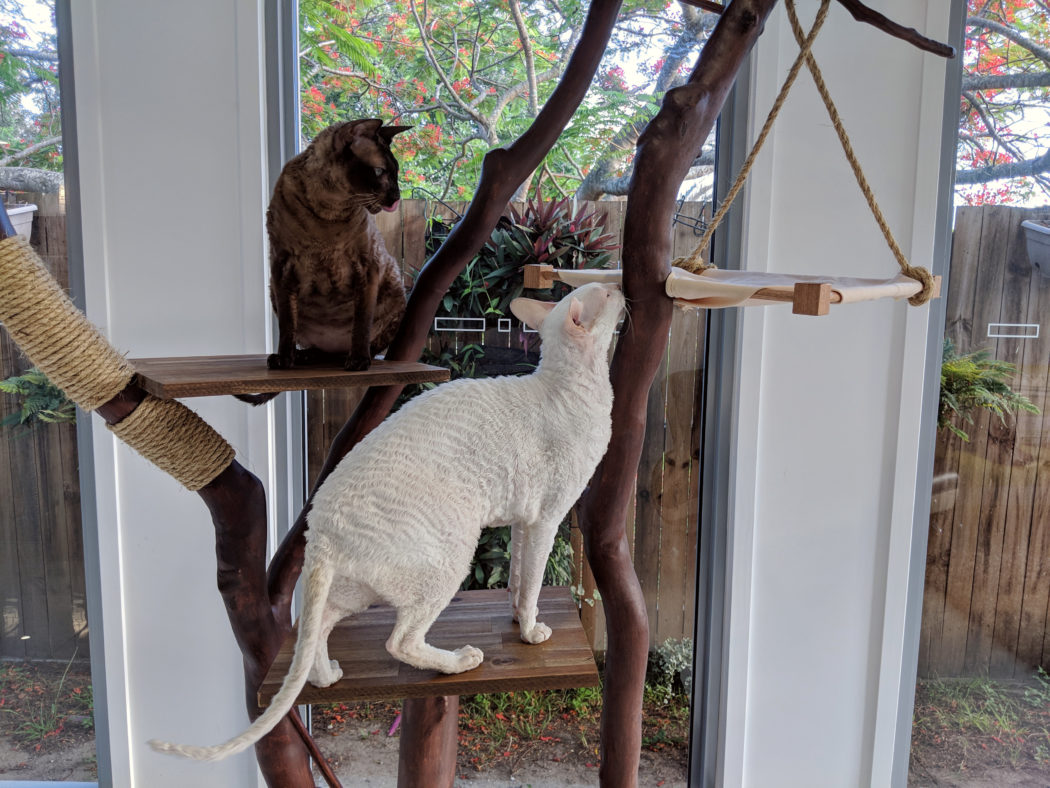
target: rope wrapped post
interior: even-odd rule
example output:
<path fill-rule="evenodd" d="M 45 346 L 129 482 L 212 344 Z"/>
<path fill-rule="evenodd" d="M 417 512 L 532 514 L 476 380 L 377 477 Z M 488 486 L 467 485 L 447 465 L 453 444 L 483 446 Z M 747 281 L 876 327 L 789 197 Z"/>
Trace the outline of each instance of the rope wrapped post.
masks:
<path fill-rule="evenodd" d="M 25 240 L 12 234 L 0 239 L 0 320 L 27 357 L 84 410 L 95 410 L 115 434 L 191 490 L 197 491 L 210 511 L 215 528 L 219 586 L 234 633 L 244 656 L 246 706 L 251 717 L 260 714 L 255 693 L 290 627 L 281 627 L 274 617 L 265 585 L 267 510 L 261 481 L 235 461 L 232 447 L 206 422 L 179 402 L 156 399 L 134 384 L 134 369 L 75 306 Z M 255 747 L 259 765 L 271 786 L 314 788 L 308 752 L 297 726 L 288 717 Z M 0 236 L 7 215 L 0 205 Z"/>
<path fill-rule="evenodd" d="M 0 320 L 27 357 L 83 410 L 95 410 L 117 397 L 132 383 L 135 374 L 131 366 L 74 305 L 23 237 L 17 236 L 0 239 L 0 279 L 5 285 L 0 291 Z M 110 429 L 145 457 L 193 491 L 199 490 L 219 475 L 233 460 L 234 452 L 227 442 L 195 413 L 179 402 L 149 398 Z"/>

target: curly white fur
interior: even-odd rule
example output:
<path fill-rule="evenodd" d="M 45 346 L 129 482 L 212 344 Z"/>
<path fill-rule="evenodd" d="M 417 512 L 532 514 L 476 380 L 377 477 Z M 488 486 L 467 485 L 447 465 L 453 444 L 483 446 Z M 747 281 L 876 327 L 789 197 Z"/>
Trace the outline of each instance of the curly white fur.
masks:
<path fill-rule="evenodd" d="M 611 433 L 612 388 L 609 380 L 608 349 L 625 300 L 611 285 L 589 284 L 555 305 L 519 298 L 511 306 L 516 315 L 542 334 L 541 364 L 531 376 L 452 381 L 414 399 L 367 436 L 339 464 L 316 493 L 309 516 L 304 566 L 306 593 L 292 665 L 270 707 L 242 735 L 216 747 L 191 747 L 152 741 L 153 749 L 202 760 L 218 760 L 245 749 L 270 731 L 289 710 L 307 680 L 322 688 L 340 680 L 339 664 L 328 659 L 327 638 L 336 622 L 381 600 L 397 609 L 397 622 L 385 646 L 394 657 L 422 669 L 455 674 L 478 666 L 483 652 L 467 644 L 453 652 L 436 648 L 424 641 L 430 626 L 451 600 L 467 572 L 483 527 L 512 525 L 510 598 L 523 641 L 540 644 L 552 634 L 549 628 L 536 620 L 538 595 L 545 565 L 559 524 L 583 490 L 606 449 Z"/>

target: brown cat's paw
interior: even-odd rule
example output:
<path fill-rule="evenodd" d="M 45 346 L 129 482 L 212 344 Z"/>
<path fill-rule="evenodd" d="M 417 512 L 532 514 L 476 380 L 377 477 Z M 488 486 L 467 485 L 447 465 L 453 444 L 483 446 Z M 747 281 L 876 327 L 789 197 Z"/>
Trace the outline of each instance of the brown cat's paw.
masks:
<path fill-rule="evenodd" d="M 275 353 L 269 355 L 267 358 L 267 367 L 270 369 L 289 369 L 293 367 L 293 358 L 291 354 L 285 355 Z"/>
<path fill-rule="evenodd" d="M 344 364 L 344 368 L 349 371 L 364 371 L 370 369 L 371 360 L 370 358 L 350 355 L 352 356 L 348 356 Z"/>

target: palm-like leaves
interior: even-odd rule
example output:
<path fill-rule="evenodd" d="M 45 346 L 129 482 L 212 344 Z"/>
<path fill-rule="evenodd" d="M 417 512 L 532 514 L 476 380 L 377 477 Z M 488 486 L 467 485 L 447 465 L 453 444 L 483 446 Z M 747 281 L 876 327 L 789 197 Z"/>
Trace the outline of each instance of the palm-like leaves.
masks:
<path fill-rule="evenodd" d="M 954 417 L 958 417 L 967 424 L 974 424 L 973 412 L 978 408 L 984 408 L 996 414 L 1005 425 L 1006 415 L 1021 411 L 1038 414 L 1041 410 L 1026 397 L 1014 391 L 1009 384 L 1016 372 L 1015 365 L 992 358 L 988 350 L 979 350 L 963 354 L 958 353 L 950 339 L 945 339 L 942 362 L 938 429 L 947 429 L 965 441 L 969 441 L 969 435 L 953 423 Z"/>
<path fill-rule="evenodd" d="M 75 404 L 38 369 L 34 367 L 22 374 L 0 381 L 0 391 L 21 398 L 20 408 L 0 421 L 0 426 L 10 426 L 35 422 L 58 423 L 75 421 Z"/>

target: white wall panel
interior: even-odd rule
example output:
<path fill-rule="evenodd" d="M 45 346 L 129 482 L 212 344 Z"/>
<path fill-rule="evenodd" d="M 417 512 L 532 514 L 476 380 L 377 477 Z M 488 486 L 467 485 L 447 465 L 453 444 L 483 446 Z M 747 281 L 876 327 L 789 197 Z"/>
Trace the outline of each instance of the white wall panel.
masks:
<path fill-rule="evenodd" d="M 785 308 L 741 309 L 739 383 L 733 469 L 725 746 L 722 779 L 724 785 L 832 787 L 887 784 L 899 682 L 905 580 L 911 531 L 928 308 L 913 309 L 902 302 L 878 302 L 833 309 L 828 318 L 797 317 Z M 938 159 L 945 62 L 855 21 L 836 3 L 814 50 L 873 189 L 899 242 L 915 263 L 929 265 L 932 253 Z M 748 185 L 744 268 L 777 272 L 890 277 L 898 268 L 867 208 L 810 76 L 802 71 Z M 798 50 L 782 7 L 775 12 L 758 44 L 752 84 L 754 127 L 759 127 Z M 943 40 L 947 26 L 949 0 L 884 0 L 871 5 L 896 20 Z M 807 30 L 818 3 L 798 3 Z"/>
<path fill-rule="evenodd" d="M 266 202 L 262 2 L 195 1 L 178 3 L 135 0 L 72 3 L 74 66 L 88 313 L 117 347 L 133 356 L 180 356 L 264 351 L 268 322 L 263 217 Z M 214 537 L 209 515 L 201 500 L 111 437 L 94 416 L 97 507 L 102 576 L 113 782 L 119 787 L 252 786 L 259 784 L 251 751 L 221 764 L 204 765 L 155 754 L 145 745 L 149 738 L 212 744 L 238 732 L 246 725 L 241 661 L 215 583 Z M 235 446 L 239 461 L 268 481 L 270 428 L 266 409 L 253 410 L 229 397 L 187 401 Z"/>

